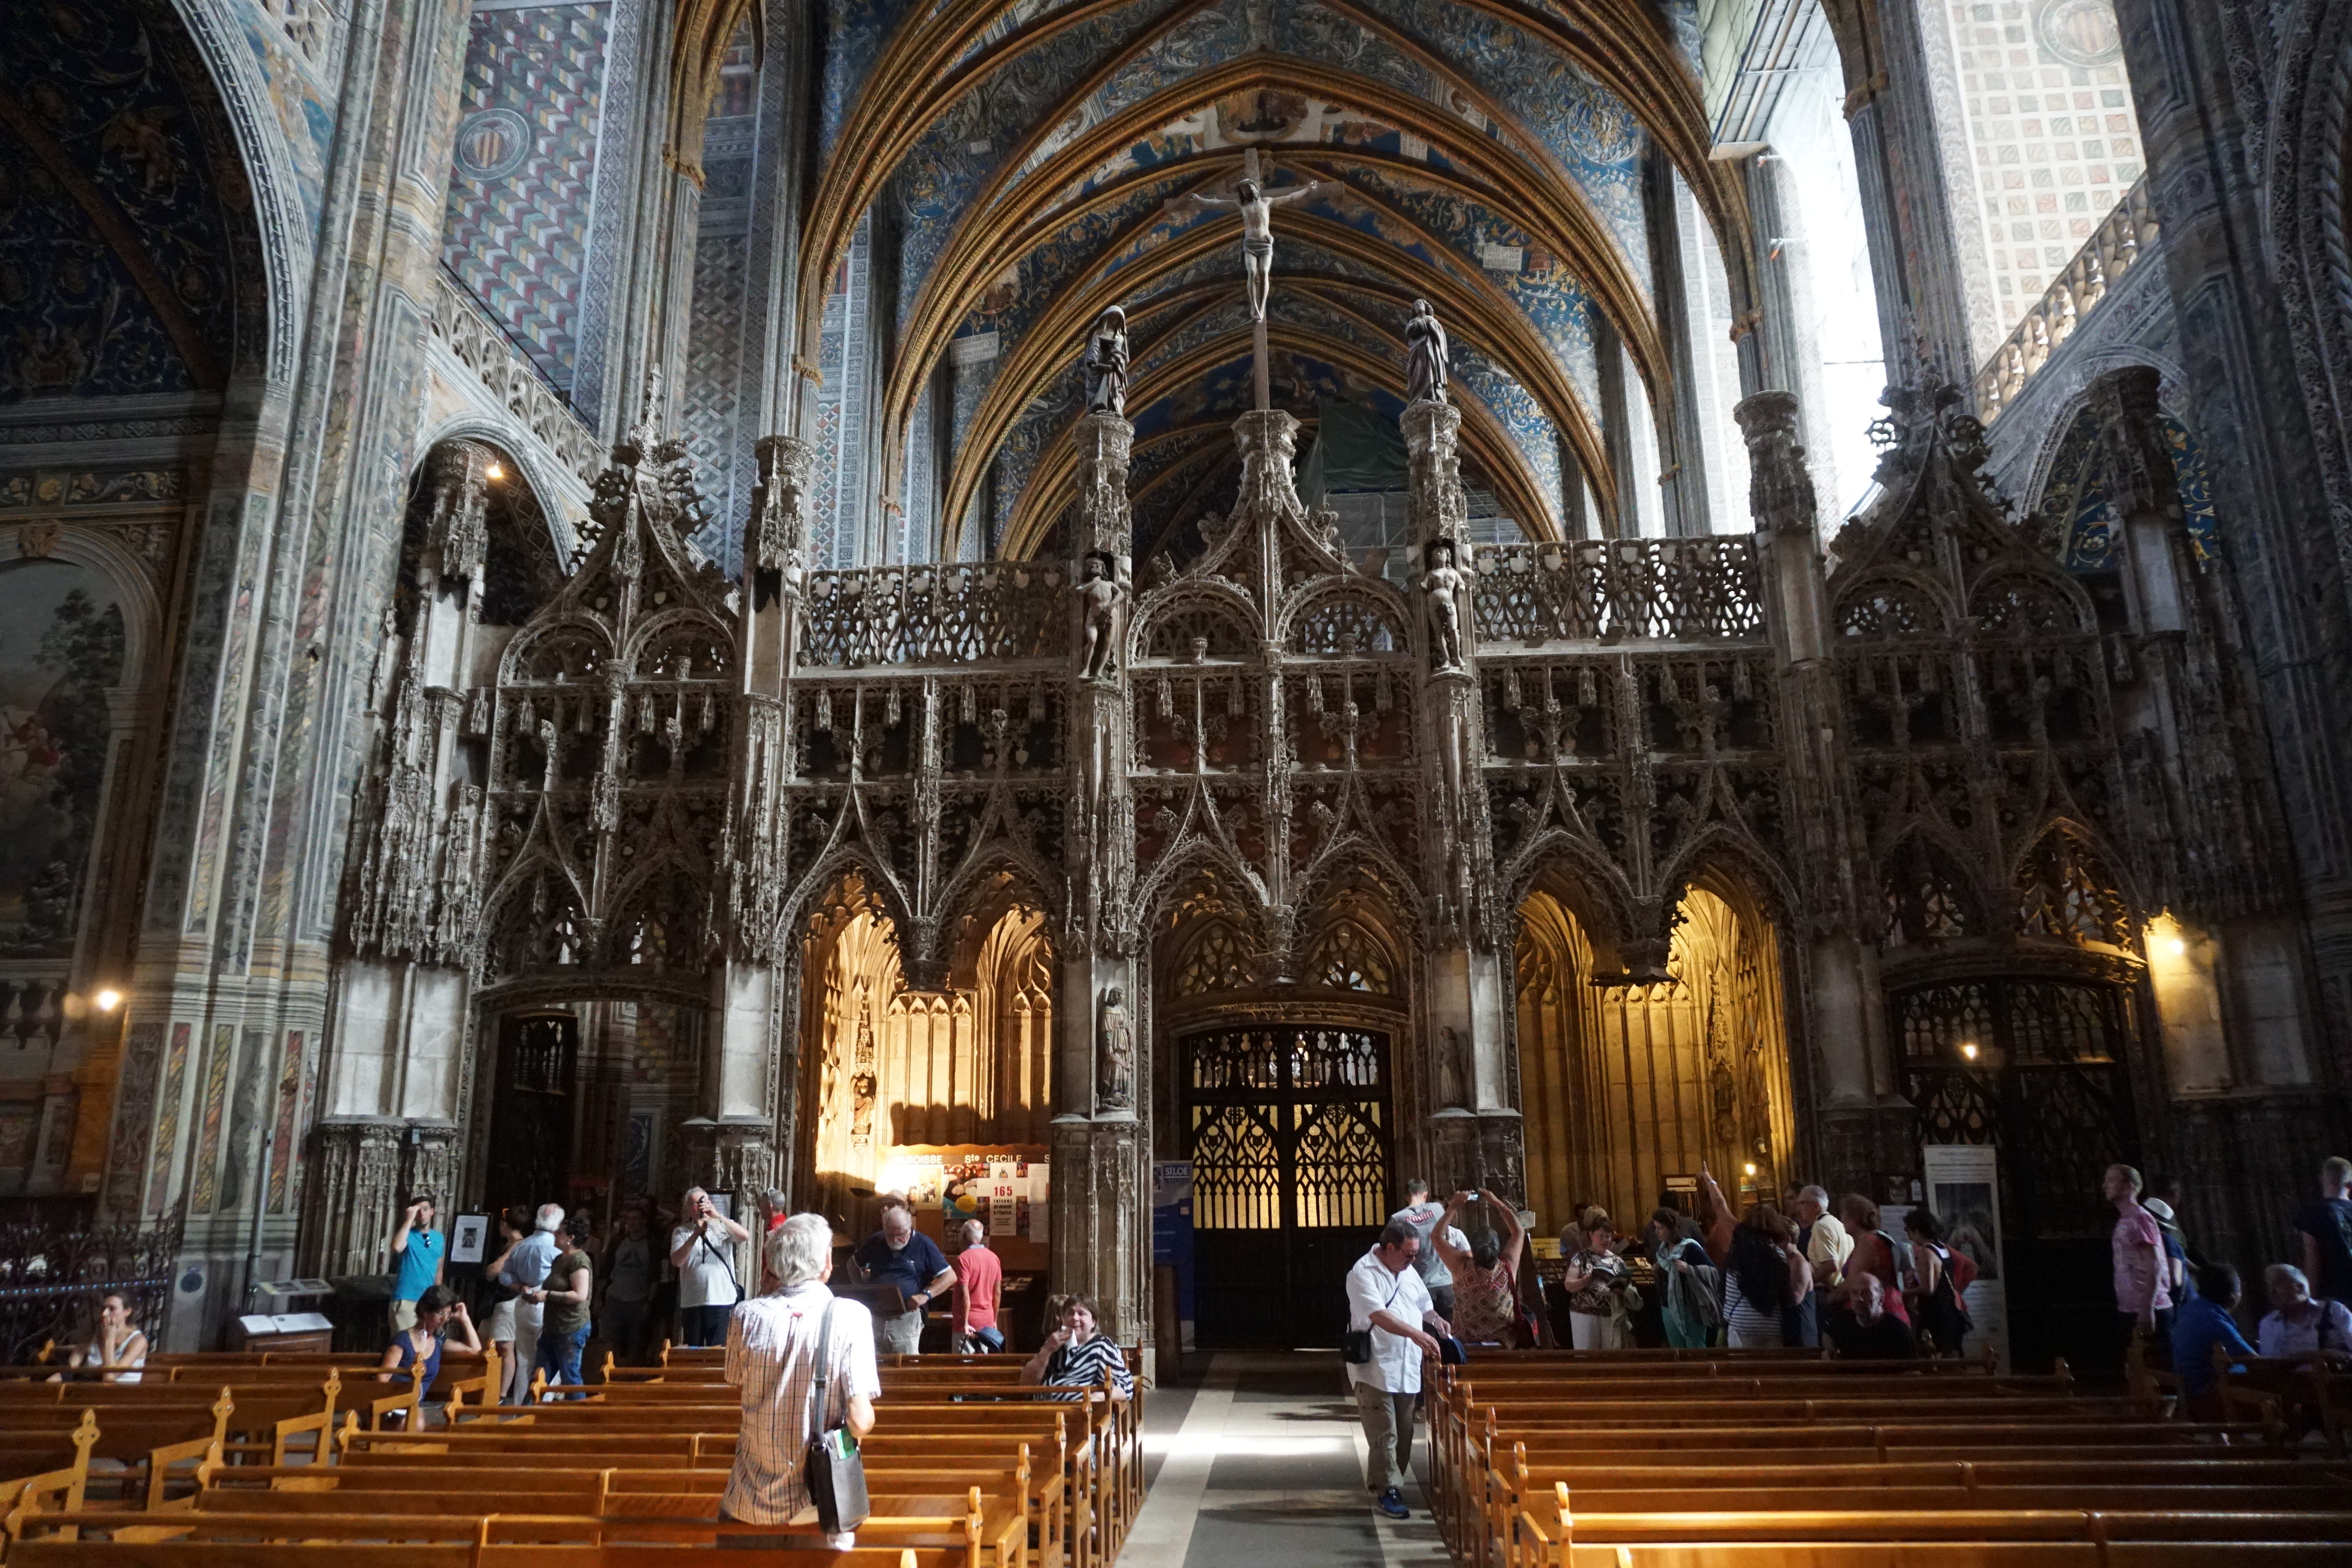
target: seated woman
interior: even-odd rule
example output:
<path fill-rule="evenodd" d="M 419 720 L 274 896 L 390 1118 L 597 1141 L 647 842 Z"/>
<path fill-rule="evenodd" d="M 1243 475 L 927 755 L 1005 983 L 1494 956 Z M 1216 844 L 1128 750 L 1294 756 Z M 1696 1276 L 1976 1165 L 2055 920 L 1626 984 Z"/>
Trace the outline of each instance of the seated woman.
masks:
<path fill-rule="evenodd" d="M 2352 1312 L 2341 1302 L 2313 1299 L 2305 1272 L 2292 1264 L 2273 1264 L 2264 1270 L 2265 1290 L 2273 1309 L 2258 1324 L 2259 1353 L 2265 1357 L 2307 1356 L 2326 1352 L 2352 1355 Z"/>
<path fill-rule="evenodd" d="M 1097 1332 L 1094 1304 L 1083 1296 L 1071 1296 L 1062 1305 L 1059 1327 L 1022 1368 L 1018 1380 L 1024 1385 L 1070 1388 L 1072 1392 L 1064 1397 L 1074 1402 L 1084 1396 L 1080 1391 L 1099 1386 L 1108 1372 L 1116 1401 L 1124 1402 L 1133 1395 L 1133 1380 L 1119 1346 Z"/>
<path fill-rule="evenodd" d="M 420 1410 L 425 1391 L 429 1391 L 440 1369 L 446 1337 L 452 1333 L 460 1334 L 460 1349 L 478 1354 L 482 1347 L 464 1302 L 444 1285 L 429 1286 L 417 1300 L 415 1326 L 395 1334 L 382 1361 L 378 1381 L 392 1381 L 395 1374 L 414 1370 L 418 1381 Z"/>
<path fill-rule="evenodd" d="M 1513 1208 L 1490 1191 L 1453 1193 L 1444 1219 L 1432 1230 L 1430 1239 L 1454 1279 L 1454 1312 L 1452 1322 L 1455 1336 L 1465 1344 L 1491 1344 L 1507 1348 L 1534 1348 L 1518 1343 L 1517 1274 L 1526 1234 Z M 1465 1226 L 1465 1206 L 1482 1202 L 1492 1207 L 1500 1217 L 1500 1228 Z M 1454 1245 L 1450 1236 L 1465 1233 L 1471 1242 L 1466 1249 Z"/>
<path fill-rule="evenodd" d="M 71 1368 L 98 1370 L 100 1381 L 110 1383 L 137 1383 L 142 1380 L 142 1370 L 150 1347 L 146 1335 L 131 1322 L 126 1297 L 111 1291 L 100 1299 L 96 1323 L 87 1340 L 68 1359 Z"/>

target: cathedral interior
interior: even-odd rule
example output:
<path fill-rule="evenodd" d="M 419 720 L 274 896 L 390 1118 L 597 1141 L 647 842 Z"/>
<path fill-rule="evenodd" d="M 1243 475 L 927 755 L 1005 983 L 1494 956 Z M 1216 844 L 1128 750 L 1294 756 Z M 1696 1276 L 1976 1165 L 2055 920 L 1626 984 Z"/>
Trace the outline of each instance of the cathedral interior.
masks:
<path fill-rule="evenodd" d="M 1503 1193 L 1548 1237 L 1590 1204 L 1637 1219 L 1706 1168 L 1753 1197 L 1796 1180 L 1912 1203 L 1939 1146 L 1989 1149 L 2015 1360 L 2094 1359 L 2108 1312 L 2105 1166 L 2178 1173 L 2189 1231 L 2242 1269 L 2292 1255 L 2288 1215 L 2352 1127 L 2352 262 L 2345 211 L 2352 2 L 2269 0 L 0 0 L 14 73 L 0 123 L 0 1253 L 101 1255 L 173 1348 L 213 1347 L 263 1280 L 381 1276 L 401 1201 L 429 1190 L 452 1216 L 552 1199 L 593 1214 L 699 1183 L 745 1212 L 769 1186 L 864 1235 L 883 1193 L 988 1220 L 1009 1274 L 1091 1296 L 1126 1344 L 1169 1333 L 1154 1277 L 1156 1188 L 1191 1183 L 1190 1314 L 1202 1345 L 1327 1343 L 1343 1273 L 1413 1177 Z M 42 1323 L 39 1301 L 0 1308 L 13 1356 Z"/>

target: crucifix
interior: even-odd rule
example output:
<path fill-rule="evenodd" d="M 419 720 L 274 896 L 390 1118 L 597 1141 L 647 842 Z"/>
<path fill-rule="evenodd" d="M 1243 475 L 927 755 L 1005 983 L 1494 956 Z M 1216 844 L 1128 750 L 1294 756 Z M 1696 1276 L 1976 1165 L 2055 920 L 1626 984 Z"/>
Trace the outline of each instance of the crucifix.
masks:
<path fill-rule="evenodd" d="M 1269 196 L 1263 192 L 1256 148 L 1245 148 L 1244 170 L 1231 198 L 1190 194 L 1182 200 L 1189 204 L 1237 211 L 1242 219 L 1245 291 L 1253 324 L 1255 407 L 1263 412 L 1270 407 L 1269 370 L 1266 316 L 1273 252 L 1270 215 L 1273 207 L 1298 200 L 1318 189 L 1322 182 L 1307 182 Z"/>

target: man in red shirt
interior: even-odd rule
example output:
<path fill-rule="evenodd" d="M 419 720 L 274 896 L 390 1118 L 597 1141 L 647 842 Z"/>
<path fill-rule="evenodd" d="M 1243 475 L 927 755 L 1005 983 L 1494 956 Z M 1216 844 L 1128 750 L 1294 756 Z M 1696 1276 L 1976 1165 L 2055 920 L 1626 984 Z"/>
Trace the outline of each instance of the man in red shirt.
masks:
<path fill-rule="evenodd" d="M 964 1245 L 950 1261 L 957 1278 L 952 1295 L 951 1348 L 958 1353 L 999 1353 L 1004 1349 L 1003 1337 L 997 1324 L 1002 1272 L 1001 1260 L 987 1247 L 985 1226 L 976 1219 L 965 1222 L 961 1230 Z"/>

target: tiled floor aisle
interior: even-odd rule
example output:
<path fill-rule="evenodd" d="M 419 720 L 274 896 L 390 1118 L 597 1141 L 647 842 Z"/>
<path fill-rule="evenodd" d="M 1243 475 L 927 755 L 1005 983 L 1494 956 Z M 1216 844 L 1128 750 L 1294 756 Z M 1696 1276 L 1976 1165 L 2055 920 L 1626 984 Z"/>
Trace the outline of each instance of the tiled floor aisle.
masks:
<path fill-rule="evenodd" d="M 1447 1558 L 1417 1483 L 1406 1495 L 1414 1518 L 1400 1524 L 1376 1515 L 1361 1485 L 1364 1444 L 1337 1354 L 1215 1354 L 1200 1383 L 1155 1390 L 1148 1402 L 1144 1440 L 1152 1488 L 1117 1568 L 1344 1568 L 1444 1563 Z M 1425 1475 L 1425 1427 L 1415 1446 L 1416 1470 Z"/>

